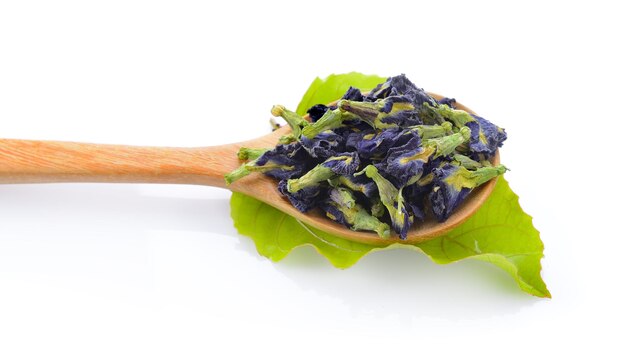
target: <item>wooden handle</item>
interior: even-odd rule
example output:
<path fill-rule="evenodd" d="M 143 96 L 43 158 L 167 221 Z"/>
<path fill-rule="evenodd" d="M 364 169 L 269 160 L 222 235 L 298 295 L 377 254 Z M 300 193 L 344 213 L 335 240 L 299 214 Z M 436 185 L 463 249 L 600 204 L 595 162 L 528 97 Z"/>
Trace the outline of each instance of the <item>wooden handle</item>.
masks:
<path fill-rule="evenodd" d="M 223 175 L 238 166 L 236 154 L 239 144 L 210 147 L 193 148 L 145 147 L 65 142 L 0 139 L 0 183 L 90 182 L 169 183 L 198 184 L 225 187 Z"/>

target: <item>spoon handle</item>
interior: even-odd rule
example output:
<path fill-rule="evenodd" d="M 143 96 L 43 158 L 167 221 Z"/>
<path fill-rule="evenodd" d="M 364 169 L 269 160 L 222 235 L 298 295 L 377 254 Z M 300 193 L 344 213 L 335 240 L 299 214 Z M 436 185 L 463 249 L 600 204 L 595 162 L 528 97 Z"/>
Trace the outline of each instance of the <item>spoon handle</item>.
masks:
<path fill-rule="evenodd" d="M 0 183 L 34 183 L 79 182 L 162 183 L 198 184 L 225 187 L 223 175 L 238 166 L 236 152 L 240 145 L 236 144 L 208 147 L 191 148 L 147 147 L 51 141 L 43 141 L 0 139 Z"/>

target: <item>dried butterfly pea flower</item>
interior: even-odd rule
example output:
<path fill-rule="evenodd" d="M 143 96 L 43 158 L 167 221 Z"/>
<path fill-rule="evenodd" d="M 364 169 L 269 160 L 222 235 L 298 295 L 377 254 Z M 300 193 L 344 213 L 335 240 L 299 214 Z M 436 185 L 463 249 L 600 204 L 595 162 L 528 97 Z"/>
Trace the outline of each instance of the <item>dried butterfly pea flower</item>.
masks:
<path fill-rule="evenodd" d="M 421 140 L 418 136 L 414 136 L 404 145 L 390 149 L 386 159 L 378 165 L 376 165 L 378 169 L 384 172 L 386 176 L 391 177 L 394 182 L 396 187 L 400 188 L 406 185 L 411 181 L 415 181 L 420 178 L 423 173 L 424 166 L 435 152 L 435 147 L 425 147 L 420 145 Z"/>
<path fill-rule="evenodd" d="M 250 169 L 250 167 L 256 166 L 258 158 L 266 152 L 270 150 L 266 148 L 253 148 L 241 147 L 238 152 L 238 158 L 241 160 L 250 160 L 252 161 L 243 164 L 225 176 L 225 180 L 228 186 L 229 185 L 241 178 L 248 175 L 252 172 L 254 168 Z"/>
<path fill-rule="evenodd" d="M 380 111 L 388 115 L 379 117 L 381 121 L 386 124 L 394 124 L 403 127 L 422 124 L 422 122 L 418 115 L 417 106 L 413 98 L 409 94 L 390 96 L 380 101 L 383 105 Z"/>
<path fill-rule="evenodd" d="M 466 141 L 469 137 L 469 129 L 465 128 L 456 133 L 446 136 L 424 140 L 422 145 L 418 135 L 413 137 L 405 144 L 397 147 L 391 148 L 385 160 L 378 167 L 383 169 L 387 176 L 393 177 L 399 188 L 415 182 L 423 175 L 425 166 L 429 162 L 439 157 L 446 156 L 452 153 L 458 145 Z"/>
<path fill-rule="evenodd" d="M 469 154 L 476 159 L 489 159 L 494 155 L 497 148 L 501 146 L 506 137 L 506 132 L 489 121 L 481 117 L 470 114 L 462 110 L 453 109 L 447 105 L 440 105 L 433 107 L 426 104 L 427 109 L 431 110 L 437 113 L 447 120 L 451 122 L 458 128 L 468 127 L 471 131 L 469 146 L 461 148 L 461 152 Z"/>
<path fill-rule="evenodd" d="M 447 105 L 439 105 L 433 106 L 427 103 L 424 105 L 426 109 L 438 114 L 446 120 L 451 122 L 459 129 L 465 126 L 469 122 L 476 121 L 468 112 L 461 110 L 454 109 Z"/>
<path fill-rule="evenodd" d="M 340 153 L 333 157 L 329 158 L 320 165 L 328 168 L 333 172 L 338 175 L 350 176 L 355 173 L 359 166 L 360 162 L 359 156 L 354 152 L 350 152 L 346 153 Z"/>
<path fill-rule="evenodd" d="M 287 197 L 291 204 L 297 209 L 302 212 L 306 212 L 318 206 L 325 195 L 325 189 L 318 185 L 307 187 L 293 193 L 288 191 L 287 186 L 287 180 L 281 180 L 278 185 L 278 189 L 280 193 Z"/>
<path fill-rule="evenodd" d="M 403 94 L 403 96 L 408 97 L 418 112 L 419 113 L 425 105 L 437 105 L 438 103 L 437 101 L 422 89 L 419 89 L 415 91 L 411 91 Z"/>
<path fill-rule="evenodd" d="M 494 155 L 497 148 L 502 146 L 503 141 L 507 138 L 506 132 L 489 121 L 481 117 L 470 114 L 462 110 L 456 110 L 445 104 L 434 106 L 426 104 L 425 108 L 427 112 L 434 113 L 453 123 L 456 128 L 460 129 L 464 127 L 470 128 L 471 136 L 468 144 L 460 147 L 458 152 L 471 156 L 473 159 L 482 160 L 490 159 Z"/>
<path fill-rule="evenodd" d="M 414 220 L 424 221 L 425 217 L 425 209 L 424 202 L 425 198 L 432 188 L 429 184 L 421 185 L 416 182 L 416 183 L 406 186 L 402 189 L 402 193 L 405 200 L 405 204 L 408 206 L 410 214 L 414 217 Z"/>
<path fill-rule="evenodd" d="M 361 193 L 366 197 L 370 199 L 376 197 L 378 193 L 377 188 L 374 182 L 362 176 L 346 175 L 343 175 L 336 177 L 336 184 L 344 186 L 355 192 Z"/>
<path fill-rule="evenodd" d="M 497 148 L 502 146 L 507 137 L 506 132 L 489 121 L 481 117 L 474 115 L 472 115 L 475 120 L 467 123 L 466 125 L 471 129 L 471 136 L 469 144 L 469 150 L 472 157 L 479 159 L 479 154 L 483 155 L 482 158 L 489 158 L 493 156 Z"/>
<path fill-rule="evenodd" d="M 429 117 L 422 112 L 425 104 L 433 106 L 437 106 L 437 101 L 429 95 L 423 89 L 416 87 L 404 74 L 397 76 L 388 78 L 386 82 L 376 86 L 364 100 L 374 102 L 384 99 L 396 97 L 402 97 L 402 101 L 407 101 L 411 103 L 413 107 L 413 112 L 411 112 L 411 120 L 416 120 L 415 114 L 420 121 L 430 124 L 442 123 L 443 119 L 436 114 L 436 121 Z M 430 120 L 426 122 L 423 116 Z M 412 123 L 414 125 L 419 123 Z M 407 116 L 406 112 L 404 115 Z"/>
<path fill-rule="evenodd" d="M 345 152 L 344 137 L 335 133 L 332 131 L 326 131 L 310 139 L 302 135 L 300 141 L 304 149 L 308 152 L 311 157 L 324 160 L 333 156 L 340 152 Z"/>
<path fill-rule="evenodd" d="M 354 101 L 363 101 L 364 98 L 360 90 L 351 86 L 350 86 L 346 93 L 343 95 L 341 99 L 349 100 Z"/>
<path fill-rule="evenodd" d="M 341 100 L 336 104 L 341 112 L 348 112 L 355 115 L 360 119 L 378 129 L 383 129 L 400 126 L 417 125 L 422 123 L 419 117 L 416 109 L 410 98 L 405 96 L 393 96 L 374 102 L 362 102 L 346 100 Z"/>
<path fill-rule="evenodd" d="M 336 203 L 344 206 L 351 209 L 356 205 L 356 201 L 351 191 L 345 188 L 335 187 L 330 190 L 329 195 L 329 199 Z"/>
<path fill-rule="evenodd" d="M 475 187 L 479 186 L 493 178 L 504 173 L 507 169 L 502 165 L 491 167 L 481 167 L 474 171 L 471 171 L 462 166 L 450 164 L 447 164 L 442 167 L 433 170 L 434 178 L 434 186 L 429 196 L 430 201 L 433 212 L 439 221 L 445 221 Z"/>
<path fill-rule="evenodd" d="M 381 159 L 386 156 L 390 148 L 406 144 L 414 135 L 406 135 L 411 132 L 404 131 L 400 128 L 390 128 L 379 132 L 373 131 L 370 133 L 363 135 L 356 145 L 356 149 L 360 157 L 371 159 Z"/>
<path fill-rule="evenodd" d="M 320 208 L 324 211 L 326 216 L 330 219 L 347 227 L 351 227 L 351 224 L 347 220 L 344 214 L 336 203 L 325 201 L 320 204 Z"/>
<path fill-rule="evenodd" d="M 368 165 L 360 174 L 364 174 L 375 182 L 378 188 L 379 194 L 381 201 L 389 213 L 393 229 L 399 235 L 401 239 L 406 239 L 408 230 L 413 222 L 413 217 L 408 213 L 404 204 L 404 199 L 402 195 L 402 191 L 397 189 L 394 185 L 382 176 L 378 171 L 376 167 L 372 165 Z"/>
<path fill-rule="evenodd" d="M 437 101 L 429 95 L 422 89 L 416 86 L 403 74 L 397 76 L 388 78 L 385 83 L 382 83 L 373 89 L 367 97 L 365 97 L 365 101 L 369 101 L 374 102 L 380 99 L 402 96 L 404 101 L 408 99 L 415 109 L 410 114 L 405 111 L 398 114 L 392 121 L 398 123 L 402 126 L 409 125 L 414 125 L 423 123 L 430 124 L 437 124 L 445 122 L 439 115 L 435 113 L 428 114 L 424 109 L 425 103 L 433 106 L 437 106 Z"/>
<path fill-rule="evenodd" d="M 417 108 L 419 116 L 423 123 L 427 125 L 442 125 L 447 122 L 445 118 L 435 109 L 436 105 L 434 106 L 428 103 L 424 103 L 419 107 Z"/>
<path fill-rule="evenodd" d="M 227 185 L 229 185 L 238 180 L 252 173 L 252 170 L 249 170 L 248 168 L 256 165 L 256 159 L 252 161 L 241 165 L 237 168 L 229 173 L 225 175 L 225 180 Z"/>
<path fill-rule="evenodd" d="M 334 129 L 338 128 L 342 126 L 346 120 L 355 120 L 355 116 L 343 113 L 339 110 L 335 109 L 336 110 L 328 110 L 314 123 L 305 127 L 302 131 L 302 135 L 307 138 L 311 139 L 325 131 Z"/>
<path fill-rule="evenodd" d="M 375 87 L 365 96 L 364 101 L 374 102 L 380 99 L 385 98 L 389 96 L 393 89 L 392 87 L 391 78 L 389 78 L 384 82 L 379 84 Z M 395 91 L 396 95 L 398 93 L 398 89 L 396 86 Z"/>
<path fill-rule="evenodd" d="M 353 195 L 349 190 L 341 188 L 333 188 L 330 192 L 328 200 L 321 206 L 325 210 L 328 217 L 343 224 L 348 227 L 354 230 L 360 230 L 375 231 L 380 237 L 385 238 L 389 237 L 390 233 L 389 225 L 382 222 L 377 218 L 371 215 L 360 205 L 356 203 Z"/>
<path fill-rule="evenodd" d="M 409 93 L 424 92 L 424 90 L 419 88 L 407 78 L 404 74 L 400 74 L 400 75 L 392 77 L 387 78 L 385 82 L 378 85 L 373 89 L 370 92 L 365 98 L 370 101 L 374 101 L 388 97 L 388 96 L 401 95 Z"/>
<path fill-rule="evenodd" d="M 459 145 L 469 140 L 471 134 L 471 130 L 467 127 L 462 127 L 458 132 L 447 136 L 435 138 L 428 139 L 423 141 L 425 146 L 430 146 L 434 147 L 436 151 L 434 157 L 448 156 L 448 155 L 452 154 Z"/>
<path fill-rule="evenodd" d="M 318 165 L 299 178 L 291 179 L 287 180 L 287 190 L 291 193 L 295 193 L 307 187 L 316 186 L 325 181 L 336 175 L 330 168 L 320 165 Z"/>
<path fill-rule="evenodd" d="M 292 130 L 292 133 L 295 138 L 299 138 L 302 129 L 310 124 L 306 120 L 296 113 L 287 109 L 281 105 L 274 105 L 271 110 L 272 115 L 276 117 L 281 117 L 288 123 Z"/>
<path fill-rule="evenodd" d="M 279 144 L 272 150 L 267 151 L 256 160 L 255 165 L 251 165 L 247 167 L 248 171 L 261 172 L 273 178 L 281 180 L 290 178 L 301 175 L 309 169 L 310 165 L 310 159 L 300 143 L 294 143 L 287 145 Z"/>
<path fill-rule="evenodd" d="M 359 165 L 359 159 L 355 152 L 351 152 L 349 153 L 342 153 L 328 159 L 315 167 L 302 176 L 296 179 L 289 179 L 287 182 L 287 188 L 290 193 L 294 193 L 304 188 L 317 185 L 322 182 L 324 182 L 336 175 L 350 175 L 355 172 Z"/>

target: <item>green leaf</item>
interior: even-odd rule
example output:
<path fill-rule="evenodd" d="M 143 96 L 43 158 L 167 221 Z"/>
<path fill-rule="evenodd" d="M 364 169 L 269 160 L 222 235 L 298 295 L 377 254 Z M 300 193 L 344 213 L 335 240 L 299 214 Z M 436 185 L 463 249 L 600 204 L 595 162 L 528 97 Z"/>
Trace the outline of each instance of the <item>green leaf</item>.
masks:
<path fill-rule="evenodd" d="M 543 256 L 543 245 L 539 237 L 539 233 L 532 225 L 532 218 L 523 212 L 518 202 L 518 197 L 513 193 L 505 179 L 500 177 L 492 194 L 479 210 L 463 224 L 449 233 L 430 241 L 414 245 L 395 244 L 385 247 L 377 247 L 347 240 L 324 232 L 300 222 L 272 207 L 246 195 L 234 192 L 231 201 L 231 214 L 237 230 L 242 234 L 252 238 L 260 254 L 274 261 L 279 261 L 296 247 L 307 245 L 312 246 L 335 266 L 341 268 L 350 267 L 366 254 L 374 251 L 395 248 L 407 248 L 420 249 L 436 263 L 444 264 L 468 258 L 474 258 L 491 263 L 503 269 L 513 277 L 521 289 L 530 294 L 541 297 L 551 297 L 540 275 L 540 260 Z"/>
<path fill-rule="evenodd" d="M 346 268 L 354 264 L 364 255 L 376 248 L 373 246 L 351 241 L 331 235 L 315 228 L 311 227 L 280 211 L 268 205 L 241 193 L 233 193 L 231 200 L 231 215 L 238 232 L 253 239 L 260 254 L 274 261 L 278 261 L 285 257 L 288 253 L 296 247 L 306 245 L 312 246 L 335 266 L 341 268 Z"/>
<path fill-rule="evenodd" d="M 474 258 L 491 263 L 503 269 L 515 279 L 521 289 L 528 293 L 541 297 L 551 297 L 540 275 L 541 266 L 540 261 L 543 256 L 543 244 L 539 235 L 539 231 L 534 228 L 531 217 L 523 211 L 519 204 L 519 198 L 510 188 L 506 179 L 500 177 L 490 197 L 473 216 L 460 226 L 448 233 L 430 241 L 416 245 L 433 260 L 438 263 L 448 263 L 467 258 Z"/>
<path fill-rule="evenodd" d="M 344 74 L 332 74 L 323 80 L 318 77 L 313 81 L 297 107 L 296 112 L 301 115 L 305 115 L 307 110 L 312 106 L 316 104 L 327 104 L 333 101 L 340 99 L 350 86 L 356 87 L 364 91 L 368 91 L 372 89 L 378 84 L 384 82 L 386 78 L 375 75 L 366 75 L 356 72 Z"/>
<path fill-rule="evenodd" d="M 306 225 L 274 208 L 255 199 L 239 193 L 233 193 L 231 200 L 231 213 L 236 229 L 242 234 L 252 238 L 260 254 L 274 261 L 279 261 L 295 248 L 301 246 L 312 246 L 335 266 L 341 268 L 346 268 L 352 265 L 365 255 L 374 251 L 398 248 L 406 248 L 422 251 L 436 263 L 443 264 L 454 262 L 468 258 L 483 260 L 503 269 L 513 277 L 523 291 L 539 297 L 551 297 L 540 275 L 541 267 L 540 261 L 543 256 L 543 244 L 540 239 L 539 233 L 532 224 L 532 218 L 521 209 L 518 197 L 510 188 L 505 179 L 500 177 L 492 194 L 479 210 L 463 224 L 450 232 L 427 242 L 414 245 L 395 244 L 385 247 L 377 247 L 347 240 L 324 232 Z M 303 114 L 310 106 L 320 103 L 327 103 L 340 98 L 350 85 L 367 91 L 386 79 L 376 76 L 369 76 L 353 72 L 345 75 L 332 75 L 327 80 L 315 79 L 298 108 L 298 113 Z"/>

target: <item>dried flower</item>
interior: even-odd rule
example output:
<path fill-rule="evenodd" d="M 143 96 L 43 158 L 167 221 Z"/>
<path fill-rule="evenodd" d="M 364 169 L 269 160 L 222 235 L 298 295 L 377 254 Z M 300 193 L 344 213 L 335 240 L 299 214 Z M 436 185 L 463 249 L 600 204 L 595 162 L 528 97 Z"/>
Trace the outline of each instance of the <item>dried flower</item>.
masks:
<path fill-rule="evenodd" d="M 506 171 L 504 166 L 492 166 L 489 161 L 506 138 L 505 131 L 483 118 L 455 108 L 456 100 L 449 98 L 435 100 L 402 75 L 389 78 L 365 95 L 359 89 L 351 87 L 334 107 L 322 103 L 312 106 L 308 111 L 311 122 L 279 105 L 272 107 L 272 114 L 284 118 L 292 129 L 291 133 L 280 138 L 280 144 L 271 150 L 243 148 L 239 151 L 238 158 L 249 161 L 224 177 L 229 184 L 253 172 L 261 172 L 278 180 L 278 189 L 299 211 L 306 212 L 317 207 L 323 210 L 327 217 L 354 230 L 375 231 L 380 237 L 388 237 L 390 233 L 388 222 L 401 239 L 405 239 L 412 224 L 425 220 L 427 206 L 440 221 L 447 219 L 473 189 Z"/>
<path fill-rule="evenodd" d="M 505 172 L 506 168 L 501 165 L 494 167 L 481 167 L 474 171 L 471 171 L 462 166 L 450 164 L 447 164 L 442 167 L 433 170 L 434 178 L 434 185 L 429 197 L 432 207 L 434 215 L 441 221 L 445 221 L 451 214 L 465 199 L 472 189 Z"/>

